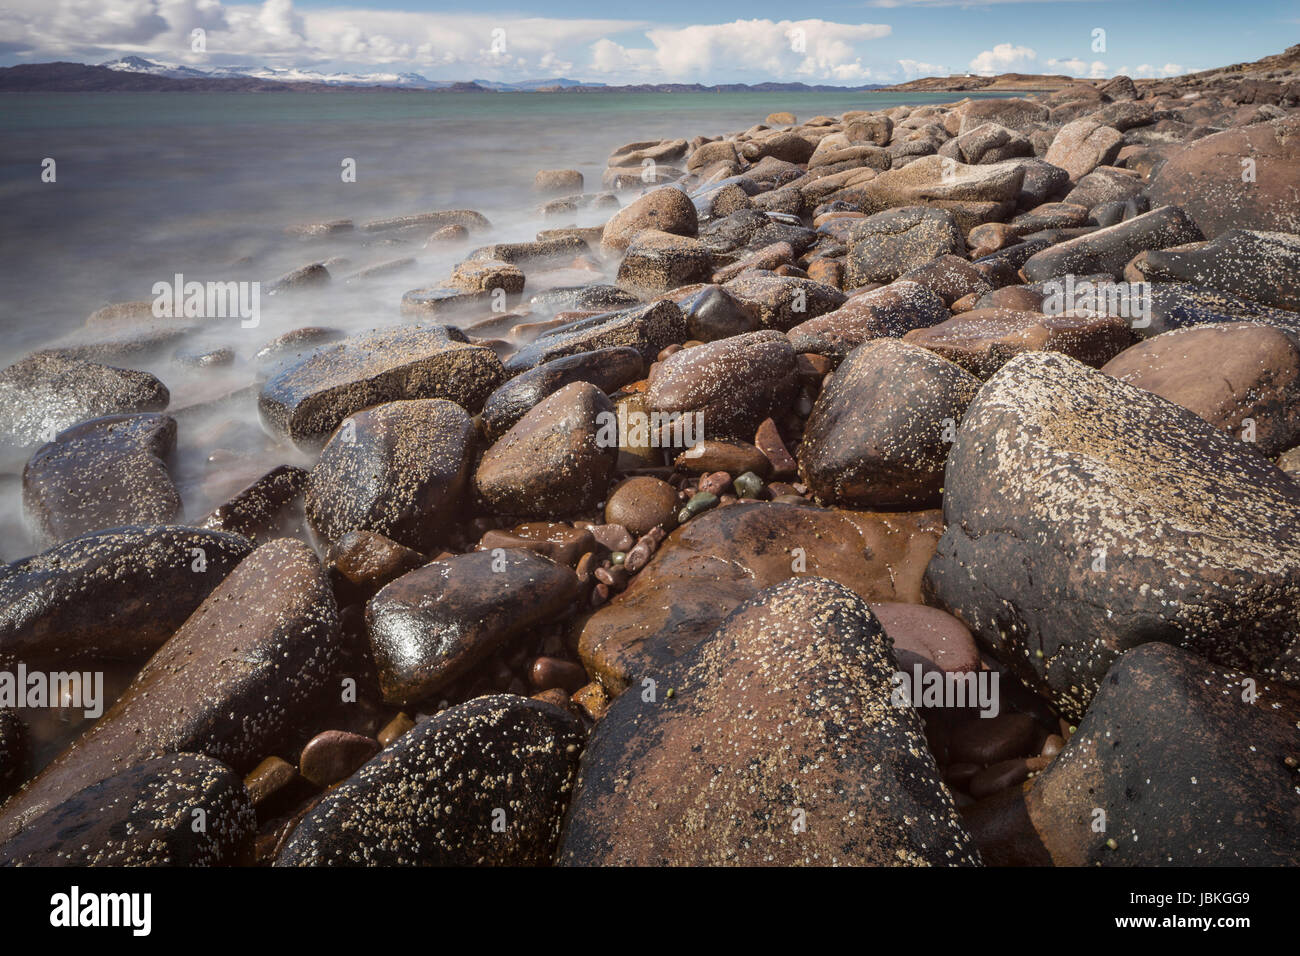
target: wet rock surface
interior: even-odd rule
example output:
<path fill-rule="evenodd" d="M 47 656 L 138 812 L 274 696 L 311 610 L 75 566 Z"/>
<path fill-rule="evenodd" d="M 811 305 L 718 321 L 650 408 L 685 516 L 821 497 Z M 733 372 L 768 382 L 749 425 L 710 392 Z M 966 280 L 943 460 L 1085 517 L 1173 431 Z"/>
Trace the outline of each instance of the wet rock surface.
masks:
<path fill-rule="evenodd" d="M 978 865 L 979 857 L 929 754 L 915 712 L 890 703 L 890 680 L 897 665 L 879 624 L 862 599 L 843 586 L 821 577 L 774 584 L 740 607 L 685 655 L 665 683 L 674 693 L 648 702 L 634 690 L 621 695 L 598 725 L 585 753 L 557 860 L 565 865 Z"/>
<path fill-rule="evenodd" d="M 584 737 L 579 721 L 555 706 L 512 695 L 493 695 L 468 702 L 422 721 L 322 800 L 295 829 L 276 863 L 280 866 L 544 865 L 551 860 Z"/>

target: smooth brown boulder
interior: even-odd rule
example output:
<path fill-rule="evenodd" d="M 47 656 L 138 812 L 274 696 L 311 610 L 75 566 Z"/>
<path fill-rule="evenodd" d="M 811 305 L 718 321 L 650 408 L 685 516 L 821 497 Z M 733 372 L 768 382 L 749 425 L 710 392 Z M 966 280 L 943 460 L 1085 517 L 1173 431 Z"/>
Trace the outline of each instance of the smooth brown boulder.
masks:
<path fill-rule="evenodd" d="M 658 526 L 669 530 L 676 524 L 676 516 L 681 504 L 676 488 L 663 480 L 650 476 L 636 476 L 621 482 L 611 493 L 605 509 L 606 523 L 620 525 L 633 535 L 640 537 Z"/>
<path fill-rule="evenodd" d="M 339 697 L 335 671 L 342 655 L 338 611 L 324 571 L 312 551 L 302 542 L 281 539 L 264 544 L 239 564 L 141 670 L 132 683 L 102 718 L 0 809 L 0 842 L 14 837 L 47 810 L 87 786 L 155 756 L 184 752 L 207 754 L 244 774 L 268 754 L 287 749 L 292 724 Z"/>
<path fill-rule="evenodd" d="M 957 365 L 928 350 L 891 339 L 881 339 L 864 344 L 849 355 L 820 394 L 807 421 L 798 459 L 801 478 L 821 501 L 849 507 L 889 511 L 939 505 L 944 463 L 961 418 L 980 386 L 979 380 Z"/>
<path fill-rule="evenodd" d="M 1173 330 L 1145 340 L 1124 351 L 1103 366 L 1101 371 L 1183 406 L 1230 435 L 1256 445 L 1260 453 L 1271 458 L 1300 442 L 1300 336 L 1274 327 L 1250 323 L 1224 323 Z"/>
<path fill-rule="evenodd" d="M 371 738 L 344 731 L 328 730 L 316 735 L 304 746 L 299 759 L 299 771 L 304 779 L 319 787 L 326 787 L 345 779 L 374 756 L 380 749 L 378 742 Z"/>
<path fill-rule="evenodd" d="M 494 513 L 543 518 L 563 517 L 588 511 L 604 498 L 618 453 L 618 443 L 603 440 L 606 433 L 616 425 L 613 405 L 602 391 L 587 382 L 573 382 L 541 401 L 484 453 L 474 478 L 475 489 L 486 506 Z"/>
<path fill-rule="evenodd" d="M 732 337 L 674 353 L 660 364 L 646 394 L 647 408 L 652 412 L 701 415 L 702 434 L 695 437 L 730 438 L 750 438 L 759 424 L 766 418 L 786 413 L 795 395 L 795 353 L 783 333 L 770 329 Z"/>
<path fill-rule="evenodd" d="M 1049 351 L 1062 352 L 1094 366 L 1100 366 L 1119 353 L 1133 341 L 1128 321 L 1119 317 L 1070 313 L 1055 315 L 993 308 L 972 310 L 930 327 L 909 332 L 902 337 L 904 342 L 930 349 L 942 357 L 963 367 L 979 378 L 988 378 L 1013 356 L 1026 351 Z"/>
<path fill-rule="evenodd" d="M 647 229 L 687 237 L 695 237 L 697 229 L 697 213 L 694 205 L 684 191 L 673 186 L 666 186 L 647 193 L 619 211 L 606 223 L 601 239 L 601 247 L 608 252 L 625 251 L 639 233 Z"/>
<path fill-rule="evenodd" d="M 1124 141 L 1123 135 L 1119 130 L 1106 126 L 1092 119 L 1079 119 L 1064 125 L 1056 134 L 1044 158 L 1049 163 L 1066 170 L 1072 183 L 1099 166 L 1111 165 Z"/>
<path fill-rule="evenodd" d="M 1149 189 L 1153 203 L 1166 203 L 1183 207 L 1209 239 L 1233 228 L 1268 230 L 1300 233 L 1300 117 L 1294 114 L 1281 119 L 1225 131 L 1198 139 L 1172 155 L 1157 173 Z"/>
<path fill-rule="evenodd" d="M 890 514 L 827 510 L 783 503 L 741 502 L 705 511 L 673 532 L 624 592 L 580 625 L 579 652 L 588 670 L 613 692 L 649 677 L 659 681 L 679 655 L 709 634 L 734 607 L 766 587 L 792 577 L 819 576 L 838 581 L 871 601 L 920 601 L 920 581 L 941 529 L 936 511 Z"/>
<path fill-rule="evenodd" d="M 952 316 L 940 295 L 919 283 L 901 279 L 886 286 L 852 296 L 837 309 L 792 327 L 786 335 L 797 352 L 818 354 L 838 362 L 863 343 L 876 338 L 898 338 L 915 329 L 931 326 L 946 320 Z"/>
<path fill-rule="evenodd" d="M 934 209 L 923 206 L 909 206 L 878 213 L 853 225 L 848 233 L 845 282 L 852 288 L 872 282 L 891 282 L 910 270 L 924 265 L 941 256 L 966 252 L 962 234 L 952 213 L 944 209 Z"/>
<path fill-rule="evenodd" d="M 645 229 L 638 232 L 627 247 L 618 268 L 617 281 L 620 286 L 644 298 L 661 294 L 692 283 L 709 281 L 713 271 L 713 260 L 708 248 L 698 240 L 651 229 Z"/>
<path fill-rule="evenodd" d="M 314 530 L 330 543 L 353 531 L 374 531 L 417 551 L 431 551 L 448 538 L 454 525 L 462 518 L 479 437 L 473 421 L 460 405 L 441 399 L 389 402 L 355 413 L 345 420 L 330 438 L 310 476 L 305 496 L 306 512 Z"/>
<path fill-rule="evenodd" d="M 724 291 L 764 328 L 786 331 L 797 323 L 830 312 L 844 303 L 847 298 L 840 290 L 803 277 L 778 275 L 770 272 L 758 270 L 740 275 L 723 286 Z"/>
<path fill-rule="evenodd" d="M 366 623 L 385 701 L 399 706 L 418 703 L 473 667 L 496 649 L 565 610 L 578 592 L 578 582 L 574 572 L 528 549 L 499 548 L 491 550 L 470 552 L 431 563 L 406 574 L 384 587 L 366 606 Z"/>
<path fill-rule="evenodd" d="M 891 681 L 898 666 L 885 635 L 866 603 L 849 589 L 823 577 L 781 582 L 756 594 L 684 655 L 662 682 L 674 692 L 648 696 L 634 689 L 621 695 L 597 725 L 583 757 L 558 856 L 562 865 L 890 865 L 979 865 L 979 857 L 926 746 L 920 720 L 912 709 L 891 704 Z"/>

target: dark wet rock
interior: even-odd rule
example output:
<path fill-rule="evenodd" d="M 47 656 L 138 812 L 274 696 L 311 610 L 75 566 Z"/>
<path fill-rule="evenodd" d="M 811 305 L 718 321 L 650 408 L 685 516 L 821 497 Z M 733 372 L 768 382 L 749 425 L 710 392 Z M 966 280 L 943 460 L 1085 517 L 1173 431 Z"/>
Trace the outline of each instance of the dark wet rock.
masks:
<path fill-rule="evenodd" d="M 980 386 L 979 380 L 963 369 L 925 349 L 887 338 L 865 344 L 848 355 L 818 399 L 806 426 L 799 454 L 800 477 L 820 500 L 842 506 L 886 510 L 933 506 L 939 504 L 945 460 L 961 418 Z"/>
<path fill-rule="evenodd" d="M 1150 187 L 1152 201 L 1183 206 L 1205 235 L 1211 238 L 1235 228 L 1300 232 L 1300 116 L 1293 114 L 1283 119 L 1229 130 L 1198 139 L 1170 157 L 1156 175 Z"/>
<path fill-rule="evenodd" d="M 818 354 L 839 362 L 863 342 L 882 337 L 897 338 L 914 329 L 931 326 L 946 320 L 952 316 L 940 295 L 918 283 L 900 279 L 887 286 L 852 296 L 838 309 L 795 326 L 786 335 L 797 352 Z"/>
<path fill-rule="evenodd" d="M 912 709 L 891 704 L 891 678 L 898 667 L 881 627 L 862 599 L 845 587 L 822 577 L 776 583 L 735 610 L 719 627 L 686 653 L 663 683 L 674 691 L 648 702 L 634 689 L 620 696 L 596 728 L 583 758 L 557 861 L 569 865 L 836 865 L 978 865 L 979 857 L 926 746 L 920 720 Z"/>
<path fill-rule="evenodd" d="M 26 745 L 24 725 L 15 709 L 0 709 L 0 801 L 7 795 L 9 785 L 19 779 L 26 759 Z"/>
<path fill-rule="evenodd" d="M 385 702 L 397 705 L 414 704 L 432 695 L 482 661 L 485 657 L 566 610 L 578 592 L 578 580 L 572 571 L 526 548 L 501 548 L 456 555 L 409 572 L 383 588 L 367 605 L 367 625 Z"/>
<path fill-rule="evenodd" d="M 750 471 L 764 477 L 770 474 L 771 466 L 770 461 L 756 445 L 746 441 L 717 439 L 706 437 L 679 454 L 673 464 L 678 470 L 698 474 L 721 472 L 737 475 Z"/>
<path fill-rule="evenodd" d="M 695 237 L 697 229 L 697 215 L 695 207 L 685 192 L 672 185 L 650 191 L 619 211 L 606 223 L 601 241 L 602 247 L 611 252 L 625 251 L 641 231 L 650 230 L 686 237 Z"/>
<path fill-rule="evenodd" d="M 705 342 L 710 342 L 757 330 L 761 319 L 750 310 L 745 308 L 726 290 L 719 285 L 706 285 L 678 302 L 686 323 L 686 333 L 689 338 Z"/>
<path fill-rule="evenodd" d="M 484 453 L 473 482 L 483 503 L 494 513 L 546 518 L 586 512 L 603 499 L 618 452 L 618 442 L 602 442 L 602 437 L 614 415 L 613 405 L 601 390 L 586 382 L 573 382 L 541 401 Z"/>
<path fill-rule="evenodd" d="M 785 331 L 799 323 L 834 310 L 844 303 L 846 297 L 840 290 L 806 278 L 781 276 L 768 272 L 756 271 L 743 274 L 727 283 L 723 289 L 765 328 Z"/>
<path fill-rule="evenodd" d="M 299 772 L 304 779 L 319 787 L 327 787 L 348 777 L 378 753 L 381 747 L 374 739 L 345 731 L 329 730 L 316 735 L 304 746 L 299 759 Z"/>
<path fill-rule="evenodd" d="M 530 297 L 529 304 L 536 309 L 555 310 L 601 310 L 627 308 L 638 305 L 639 301 L 636 296 L 616 286 L 597 284 L 588 286 L 565 286 L 548 289 L 537 293 Z"/>
<path fill-rule="evenodd" d="M 908 206 L 879 213 L 853 225 L 849 235 L 845 282 L 852 288 L 871 282 L 890 282 L 912 269 L 923 265 L 940 256 L 965 252 L 965 246 L 955 218 L 949 211 L 918 206 Z"/>
<path fill-rule="evenodd" d="M 1296 721 L 1300 718 L 1300 693 L 1252 674 L 1217 667 L 1169 645 L 1152 643 L 1127 651 L 1111 666 L 1088 712 L 1064 749 L 1021 797 L 1031 827 L 1040 836 L 1051 863 L 1060 866 L 1287 866 L 1300 857 L 1300 805 L 1295 792 Z M 1098 809 L 1105 812 L 1104 833 L 1092 827 Z"/>
<path fill-rule="evenodd" d="M 713 271 L 713 261 L 709 250 L 698 240 L 655 230 L 639 231 L 627 247 L 618 268 L 617 281 L 620 286 L 642 297 L 657 295 L 691 283 L 708 281 Z"/>
<path fill-rule="evenodd" d="M 197 753 L 174 753 L 144 761 L 75 793 L 34 820 L 18 837 L 0 846 L 0 866 L 195 867 L 251 863 L 257 819 L 241 778 L 218 760 Z"/>
<path fill-rule="evenodd" d="M 440 399 L 388 402 L 356 413 L 344 421 L 331 437 L 310 475 L 305 496 L 306 514 L 316 532 L 331 542 L 352 530 L 373 530 L 415 550 L 428 551 L 446 540 L 454 524 L 462 518 L 478 436 L 472 419 L 458 404 Z"/>
<path fill-rule="evenodd" d="M 786 412 L 795 395 L 795 352 L 784 335 L 771 329 L 732 337 L 677 352 L 661 362 L 646 394 L 646 406 L 651 412 L 701 414 L 704 435 L 715 438 L 750 438 L 763 419 Z"/>
<path fill-rule="evenodd" d="M 166 408 L 170 399 L 168 389 L 149 373 L 39 353 L 23 359 L 0 372 L 0 446 L 30 446 L 53 440 L 57 433 L 83 421 L 107 415 L 160 411 Z"/>
<path fill-rule="evenodd" d="M 630 347 L 638 350 L 647 366 L 654 361 L 659 352 L 670 344 L 678 344 L 686 339 L 686 326 L 680 309 L 671 301 L 661 300 L 632 308 L 603 314 L 573 322 L 543 334 L 533 343 L 521 349 L 507 360 L 506 369 L 510 375 L 516 375 L 554 359 L 603 348 Z"/>
<path fill-rule="evenodd" d="M 1072 719 L 1082 715 L 1111 663 L 1126 649 L 1154 640 L 1183 646 L 1223 664 L 1265 671 L 1278 667 L 1300 627 L 1300 488 L 1259 454 L 1183 408 L 1056 353 L 1031 352 L 1012 359 L 981 390 L 963 420 L 946 467 L 944 503 L 945 532 L 926 575 L 928 589 L 1026 682 Z"/>
<path fill-rule="evenodd" d="M 82 423 L 59 433 L 54 441 L 41 447 L 26 465 L 23 475 L 23 506 L 30 523 L 44 542 L 52 544 L 95 531 L 127 525 L 169 524 L 181 514 L 182 502 L 165 464 L 176 443 L 176 421 L 169 416 L 153 413 L 134 415 L 108 416 Z"/>
<path fill-rule="evenodd" d="M 992 308 L 964 312 L 936 325 L 906 333 L 903 342 L 930 349 L 944 358 L 961 366 L 979 378 L 987 378 L 1013 356 L 1026 351 L 1059 351 L 1094 366 L 1100 366 L 1130 345 L 1133 339 L 1128 321 L 1119 317 L 1074 313 L 1056 315 Z"/>
<path fill-rule="evenodd" d="M 1300 335 L 1253 323 L 1228 323 L 1176 330 L 1148 339 L 1128 349 L 1103 366 L 1102 371 L 1125 382 L 1154 393 L 1193 412 L 1230 435 L 1256 444 L 1260 453 L 1271 458 L 1300 442 Z"/>
<path fill-rule="evenodd" d="M 550 558 L 558 564 L 574 568 L 583 556 L 596 549 L 597 541 L 591 531 L 562 522 L 536 521 L 519 524 L 508 530 L 492 530 L 485 533 L 475 549 L 491 551 L 496 548 L 526 548 Z"/>
<path fill-rule="evenodd" d="M 0 655 L 10 655 L 33 666 L 42 663 L 72 664 L 100 659 L 139 659 L 158 648 L 253 548 L 247 539 L 228 533 L 176 527 L 148 528 L 119 528 L 83 536 L 6 567 L 0 577 Z"/>
<path fill-rule="evenodd" d="M 45 811 L 87 786 L 152 757 L 183 752 L 203 753 L 244 774 L 268 754 L 288 749 L 291 724 L 339 697 L 339 685 L 331 681 L 342 654 L 338 614 L 325 572 L 306 544 L 281 538 L 263 545 L 238 565 L 158 651 L 104 716 L 0 809 L 0 841 L 12 838 Z"/>
<path fill-rule="evenodd" d="M 351 531 L 344 534 L 329 547 L 325 563 L 341 604 L 360 603 L 372 597 L 380 588 L 404 574 L 426 563 L 426 558 L 421 554 L 373 531 Z"/>
<path fill-rule="evenodd" d="M 611 347 L 563 357 L 542 364 L 509 380 L 490 395 L 484 404 L 482 418 L 487 437 L 495 441 L 543 399 L 566 385 L 580 381 L 591 383 L 607 394 L 644 377 L 645 365 L 639 350 L 629 347 Z"/>
<path fill-rule="evenodd" d="M 1285 233 L 1230 230 L 1205 243 L 1194 247 L 1146 251 L 1135 264 L 1144 280 L 1163 282 L 1187 282 L 1251 299 L 1264 305 L 1300 312 L 1300 236 Z"/>
<path fill-rule="evenodd" d="M 1030 281 L 1042 281 L 1071 274 L 1080 275 L 1107 273 L 1118 279 L 1129 261 L 1140 252 L 1180 245 L 1202 239 L 1200 232 L 1184 211 L 1177 207 L 1166 206 L 1130 220 L 1065 241 L 1039 252 L 1024 263 L 1023 272 Z"/>
<path fill-rule="evenodd" d="M 828 510 L 782 503 L 742 502 L 715 508 L 691 519 L 668 536 L 648 565 L 632 579 L 630 587 L 582 625 L 578 649 L 588 671 L 614 692 L 649 677 L 663 684 L 667 670 L 682 653 L 713 631 L 730 611 L 763 588 L 792 577 L 821 576 L 840 582 L 871 601 L 920 601 L 920 581 L 941 529 L 936 511 L 897 515 Z"/>
<path fill-rule="evenodd" d="M 273 469 L 208 515 L 198 526 L 206 529 L 235 533 L 260 543 L 284 530 L 284 515 L 301 497 L 307 485 L 308 471 L 295 466 L 282 465 Z"/>
<path fill-rule="evenodd" d="M 578 719 L 553 705 L 512 695 L 494 695 L 470 700 L 417 724 L 325 798 L 297 826 L 277 860 L 277 866 L 544 865 L 551 861 L 585 737 Z"/>
<path fill-rule="evenodd" d="M 485 399 L 506 377 L 499 358 L 491 349 L 466 343 L 462 336 L 439 326 L 406 326 L 363 334 L 321 350 L 266 382 L 259 397 L 259 410 L 265 423 L 275 432 L 305 445 L 319 445 L 351 414 L 372 405 L 404 399 L 448 399 L 475 413 Z"/>

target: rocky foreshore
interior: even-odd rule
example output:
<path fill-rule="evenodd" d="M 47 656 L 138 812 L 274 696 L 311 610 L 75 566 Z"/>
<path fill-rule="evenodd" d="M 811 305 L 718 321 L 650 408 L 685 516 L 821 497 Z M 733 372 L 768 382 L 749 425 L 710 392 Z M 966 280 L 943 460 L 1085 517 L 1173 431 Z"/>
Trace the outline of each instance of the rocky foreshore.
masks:
<path fill-rule="evenodd" d="M 491 224 L 473 209 L 292 226 L 284 238 L 321 257 L 264 289 L 274 301 L 336 289 L 339 245 L 360 234 L 410 250 L 347 281 L 412 269 L 422 246 L 462 251 L 452 273 L 409 289 L 371 331 L 352 335 L 322 322 L 262 341 L 226 407 L 256 411 L 281 463 L 209 514 L 188 513 L 170 458 L 190 419 L 133 356 L 177 347 L 185 325 L 158 321 L 145 301 L 97 310 L 79 341 L 35 352 L 0 373 L 0 445 L 21 475 L 24 516 L 45 551 L 0 566 L 0 820 L 3 865 L 715 865 L 1297 865 L 1300 850 L 1300 83 L 1281 67 L 1272 78 L 1228 70 L 1212 84 L 1073 83 L 1054 93 L 804 118 L 779 113 L 742 132 L 621 146 L 596 185 L 575 170 L 541 170 L 534 185 L 551 229 L 481 245 Z M 232 349 L 178 352 L 193 375 L 237 361 Z M 49 710 L 87 712 L 76 733 L 50 731 Z M 107 671 L 102 716 L 81 705 Z M 567 226 L 601 209 L 604 225 Z"/>

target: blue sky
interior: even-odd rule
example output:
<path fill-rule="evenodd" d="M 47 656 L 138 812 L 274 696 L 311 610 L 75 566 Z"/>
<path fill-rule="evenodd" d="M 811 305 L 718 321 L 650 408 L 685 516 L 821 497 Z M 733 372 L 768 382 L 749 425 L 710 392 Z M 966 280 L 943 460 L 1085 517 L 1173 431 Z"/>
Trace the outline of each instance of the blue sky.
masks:
<path fill-rule="evenodd" d="M 1169 75 L 1258 58 L 1300 41 L 1300 2 L 1229 2 L 1205 0 L 998 0 L 972 4 L 955 0 L 865 0 L 792 5 L 788 2 L 667 0 L 618 7 L 595 0 L 559 0 L 542 4 L 477 0 L 471 4 L 431 4 L 400 0 L 270 0 L 234 4 L 221 0 L 5 0 L 0 13 L 0 64 L 63 59 L 95 63 L 130 54 L 198 67 L 264 65 L 315 70 L 379 73 L 418 72 L 432 79 L 531 79 L 561 76 L 608 83 L 796 81 L 845 85 L 894 82 L 935 73 L 1050 72 L 1082 76 Z M 204 30 L 205 49 L 195 51 L 191 38 L 196 28 Z"/>

